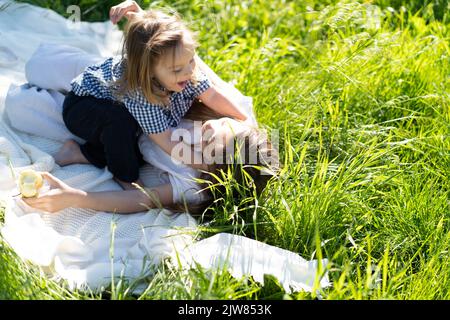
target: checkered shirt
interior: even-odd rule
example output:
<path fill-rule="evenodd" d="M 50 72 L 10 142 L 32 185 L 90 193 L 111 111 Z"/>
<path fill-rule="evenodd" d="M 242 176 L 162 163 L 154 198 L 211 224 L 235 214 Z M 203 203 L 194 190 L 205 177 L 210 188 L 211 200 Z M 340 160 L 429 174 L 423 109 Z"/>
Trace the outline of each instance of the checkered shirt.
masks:
<path fill-rule="evenodd" d="M 123 98 L 122 102 L 137 121 L 145 134 L 151 134 L 160 133 L 171 127 L 176 127 L 191 106 L 194 99 L 200 95 L 211 86 L 209 79 L 201 72 L 195 85 L 190 80 L 183 91 L 172 93 L 170 97 L 170 105 L 165 108 L 155 104 L 150 103 L 140 91 L 130 94 L 126 94 Z M 118 80 L 122 75 L 124 67 L 121 56 L 116 56 L 106 59 L 104 62 L 87 67 L 84 72 L 74 79 L 71 83 L 73 93 L 79 96 L 93 96 L 100 99 L 118 100 L 113 94 L 111 84 Z"/>

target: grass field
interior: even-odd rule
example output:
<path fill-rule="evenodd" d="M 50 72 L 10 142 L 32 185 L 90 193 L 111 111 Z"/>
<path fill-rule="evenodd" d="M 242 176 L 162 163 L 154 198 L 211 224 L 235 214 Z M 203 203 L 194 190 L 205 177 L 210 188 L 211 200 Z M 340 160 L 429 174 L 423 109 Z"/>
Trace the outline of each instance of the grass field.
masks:
<path fill-rule="evenodd" d="M 322 299 L 450 299 L 450 277 L 449 254 L 450 228 L 450 7 L 446 0 L 422 1 L 381 0 L 377 1 L 285 0 L 181 0 L 177 1 L 141 1 L 142 6 L 169 6 L 180 12 L 199 33 L 201 57 L 226 81 L 234 80 L 241 91 L 253 97 L 258 120 L 265 127 L 280 130 L 280 150 L 283 168 L 279 178 L 271 183 L 259 199 L 237 203 L 228 198 L 214 208 L 212 224 L 205 230 L 205 237 L 221 231 L 245 235 L 298 253 L 306 259 L 326 257 L 333 263 L 328 274 L 334 285 L 321 291 Z M 233 278 L 227 274 L 198 270 L 182 273 L 163 266 L 140 299 L 315 299 L 315 294 L 298 293 L 286 294 L 276 281 L 268 277 L 265 286 Z M 122 282 L 102 295 L 70 292 L 65 287 L 43 277 L 37 268 L 22 261 L 0 240 L 0 299 L 133 299 Z M 80 1 L 83 21 L 101 21 L 107 19 L 109 7 L 119 1 L 86 1 Z M 66 8 L 77 1 L 24 1 L 53 9 L 67 17 Z"/>

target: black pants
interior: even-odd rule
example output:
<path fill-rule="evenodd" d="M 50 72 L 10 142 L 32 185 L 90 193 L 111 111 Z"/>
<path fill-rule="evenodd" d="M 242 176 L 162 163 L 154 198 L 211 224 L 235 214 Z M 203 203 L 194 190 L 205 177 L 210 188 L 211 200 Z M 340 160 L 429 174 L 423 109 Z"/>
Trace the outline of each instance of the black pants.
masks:
<path fill-rule="evenodd" d="M 63 119 L 68 129 L 75 135 L 87 141 L 85 144 L 80 146 L 81 152 L 90 163 L 100 168 L 107 166 L 109 171 L 117 178 L 126 182 L 133 182 L 137 180 L 139 176 L 139 168 L 144 162 L 137 143 L 138 135 L 140 131 L 139 125 L 123 104 L 111 100 L 101 99 L 90 96 L 78 96 L 71 92 L 65 98 L 63 106 Z"/>

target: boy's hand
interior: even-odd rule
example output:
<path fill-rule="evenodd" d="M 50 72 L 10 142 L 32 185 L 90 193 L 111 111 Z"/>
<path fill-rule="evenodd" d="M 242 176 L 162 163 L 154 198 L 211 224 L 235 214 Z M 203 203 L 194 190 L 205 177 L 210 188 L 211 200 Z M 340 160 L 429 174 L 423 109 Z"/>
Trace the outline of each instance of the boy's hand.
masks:
<path fill-rule="evenodd" d="M 115 24 L 121 20 L 124 15 L 127 19 L 131 19 L 134 15 L 138 14 L 143 11 L 135 1 L 125 1 L 115 6 L 111 7 L 109 15 L 112 23 Z"/>
<path fill-rule="evenodd" d="M 33 198 L 27 198 L 21 199 L 30 206 L 37 209 L 44 211 L 53 213 L 69 207 L 77 207 L 77 199 L 85 194 L 85 192 L 71 187 L 66 184 L 49 173 L 45 172 L 41 172 L 42 177 L 50 184 L 50 190 Z"/>

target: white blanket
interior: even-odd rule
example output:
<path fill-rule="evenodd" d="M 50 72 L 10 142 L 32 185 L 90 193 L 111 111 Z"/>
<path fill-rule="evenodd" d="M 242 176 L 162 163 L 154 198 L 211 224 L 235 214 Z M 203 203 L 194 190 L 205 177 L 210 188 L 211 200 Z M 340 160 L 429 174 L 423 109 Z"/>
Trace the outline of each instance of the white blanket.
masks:
<path fill-rule="evenodd" d="M 297 254 L 243 237 L 229 234 L 219 234 L 208 239 L 196 240 L 197 223 L 188 213 L 174 214 L 166 210 L 155 210 L 133 214 L 116 214 L 71 208 L 52 214 L 34 211 L 12 195 L 18 194 L 14 179 L 20 171 L 30 168 L 50 172 L 72 186 L 89 191 L 121 190 L 107 170 L 88 165 L 71 165 L 62 168 L 55 164 L 52 155 L 59 149 L 61 142 L 72 136 L 62 124 L 59 114 L 63 97 L 61 93 L 67 89 L 65 80 L 48 86 L 59 90 L 47 90 L 25 83 L 28 81 L 35 84 L 50 79 L 26 79 L 25 64 L 41 43 L 48 43 L 75 46 L 90 54 L 82 57 L 93 61 L 117 53 L 120 48 L 121 32 L 109 22 L 101 23 L 82 23 L 77 30 L 65 19 L 51 11 L 29 5 L 0 0 L 0 5 L 9 4 L 0 14 L 0 143 L 0 195 L 6 202 L 5 224 L 1 229 L 2 236 L 20 256 L 40 266 L 51 276 L 57 279 L 64 279 L 73 287 L 99 289 L 109 284 L 113 278 L 122 276 L 132 281 L 143 275 L 151 274 L 151 268 L 157 266 L 163 258 L 179 256 L 184 267 L 188 268 L 195 261 L 205 268 L 221 268 L 225 264 L 228 271 L 235 276 L 253 276 L 255 280 L 262 282 L 264 273 L 274 275 L 287 291 L 296 290 L 312 290 L 317 271 L 317 261 L 306 261 Z M 159 170 L 148 165 L 141 170 L 142 178 L 147 185 L 165 184 Z M 325 287 L 328 283 L 326 275 L 321 279 L 320 285 Z M 55 61 L 55 71 L 61 70 L 57 64 L 62 62 Z M 33 65 L 27 65 L 27 71 L 32 70 Z M 8 105 L 4 112 L 6 98 Z M 72 64 L 73 68 L 78 68 L 77 64 Z M 75 56 L 68 60 L 76 61 Z M 29 104 L 29 108 L 22 107 Z"/>

